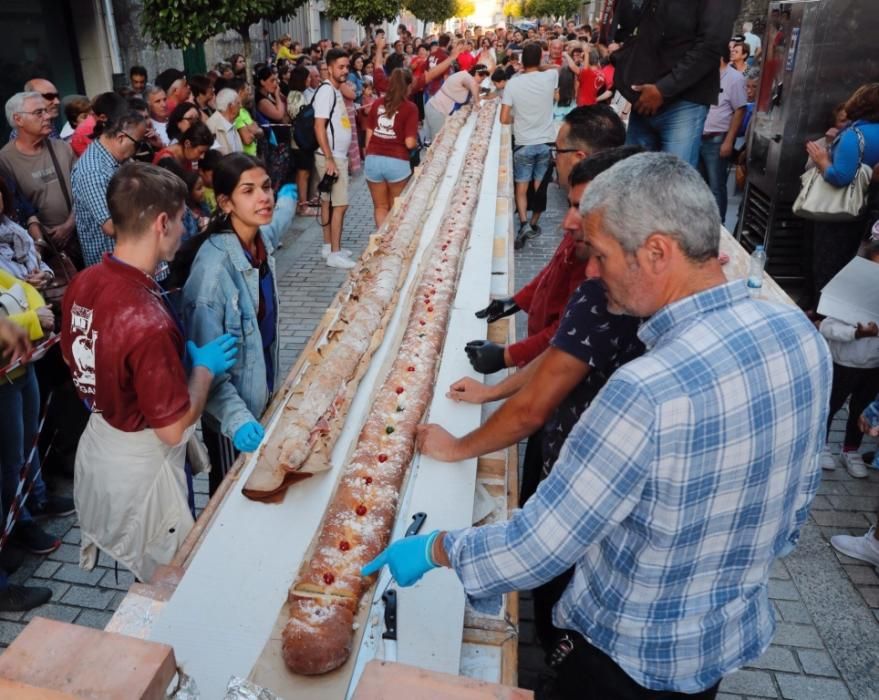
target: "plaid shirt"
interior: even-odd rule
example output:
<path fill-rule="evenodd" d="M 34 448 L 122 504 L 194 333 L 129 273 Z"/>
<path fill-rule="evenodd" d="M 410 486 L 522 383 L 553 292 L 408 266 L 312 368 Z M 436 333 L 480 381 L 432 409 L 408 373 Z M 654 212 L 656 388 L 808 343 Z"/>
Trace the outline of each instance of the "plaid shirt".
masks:
<path fill-rule="evenodd" d="M 473 606 L 483 611 L 497 611 L 502 591 L 532 589 L 576 565 L 574 577 L 553 612 L 556 627 L 576 630 L 615 660 L 637 683 L 648 688 L 696 693 L 713 685 L 725 674 L 758 657 L 770 643 L 775 625 L 767 588 L 770 563 L 793 548 L 821 478 L 818 457 L 824 442 L 831 378 L 831 359 L 826 343 L 799 309 L 749 299 L 744 281 L 718 286 L 668 305 L 643 324 L 638 334 L 649 350 L 615 372 L 572 431 L 551 474 L 525 506 L 504 523 L 449 533 L 444 544 Z"/>
<path fill-rule="evenodd" d="M 105 234 L 102 229 L 102 225 L 111 218 L 107 203 L 106 194 L 110 180 L 117 169 L 122 165 L 108 152 L 99 139 L 95 139 L 88 147 L 74 166 L 71 175 L 71 187 L 73 196 L 76 227 L 82 250 L 85 265 L 89 266 L 99 263 L 104 252 L 112 252 L 115 245 L 115 239 Z"/>

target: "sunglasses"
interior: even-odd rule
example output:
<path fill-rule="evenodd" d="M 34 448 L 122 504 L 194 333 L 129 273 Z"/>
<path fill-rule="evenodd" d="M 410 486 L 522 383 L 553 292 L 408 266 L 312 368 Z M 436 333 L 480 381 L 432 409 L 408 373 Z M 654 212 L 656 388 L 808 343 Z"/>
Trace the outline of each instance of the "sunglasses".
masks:
<path fill-rule="evenodd" d="M 41 96 L 45 99 L 49 101 L 60 100 L 60 94 L 56 92 L 50 92 L 48 93 L 41 93 Z"/>
<path fill-rule="evenodd" d="M 553 145 L 554 146 L 550 146 L 550 153 L 552 159 L 556 159 L 559 154 L 576 152 L 581 149 L 571 148 L 559 148 Z"/>

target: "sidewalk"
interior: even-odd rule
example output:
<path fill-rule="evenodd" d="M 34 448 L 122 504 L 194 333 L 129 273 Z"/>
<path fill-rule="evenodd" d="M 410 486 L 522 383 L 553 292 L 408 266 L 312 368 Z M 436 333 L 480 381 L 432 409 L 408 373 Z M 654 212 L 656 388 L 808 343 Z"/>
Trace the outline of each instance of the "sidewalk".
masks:
<path fill-rule="evenodd" d="M 774 643 L 759 661 L 724 680 L 720 700 L 755 698 L 784 698 L 794 700 L 853 698 L 858 700 L 879 697 L 879 577 L 873 567 L 835 553 L 829 545 L 829 536 L 840 533 L 859 535 L 875 520 L 874 510 L 879 504 L 879 471 L 872 471 L 866 480 L 854 480 L 840 467 L 834 472 L 826 472 L 796 552 L 774 567 L 770 589 L 779 623 Z M 78 568 L 79 533 L 74 516 L 45 523 L 45 529 L 64 538 L 62 548 L 47 557 L 29 556 L 22 569 L 12 576 L 12 582 L 48 586 L 54 591 L 52 602 L 28 613 L 0 613 L 0 648 L 10 643 L 34 615 L 101 628 L 106 624 L 133 579 L 129 573 L 119 570 L 117 583 L 112 564 L 105 556 L 91 573 Z M 320 257 L 321 234 L 316 220 L 296 218 L 277 257 L 282 332 L 281 369 L 284 374 L 295 361 L 347 272 L 326 267 Z M 550 187 L 550 212 L 541 221 L 544 233 L 515 255 L 517 288 L 532 278 L 549 260 L 561 236 L 558 226 L 564 212 L 564 200 L 558 188 Z M 351 202 L 345 225 L 345 245 L 357 256 L 373 230 L 371 201 L 362 175 L 352 180 Z M 539 675 L 546 672 L 542 652 L 535 641 L 531 600 L 522 595 L 519 655 L 520 685 L 533 688 Z M 197 508 L 203 508 L 207 500 L 206 478 L 196 481 Z M 831 439 L 838 451 L 845 415 L 836 419 Z M 524 337 L 525 314 L 517 317 L 519 337 Z M 69 492 L 73 484 L 62 481 L 63 492 Z M 873 449 L 868 439 L 864 449 Z"/>

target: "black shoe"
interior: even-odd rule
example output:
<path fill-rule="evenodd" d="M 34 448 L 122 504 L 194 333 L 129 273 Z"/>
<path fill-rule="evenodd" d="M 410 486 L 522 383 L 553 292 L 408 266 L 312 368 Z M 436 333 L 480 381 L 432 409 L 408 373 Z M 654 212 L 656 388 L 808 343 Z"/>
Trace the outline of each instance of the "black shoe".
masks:
<path fill-rule="evenodd" d="M 530 230 L 524 234 L 523 234 L 526 238 L 531 239 L 538 237 L 542 234 L 542 228 L 538 225 L 534 224 L 530 224 Z"/>
<path fill-rule="evenodd" d="M 48 554 L 58 549 L 61 544 L 61 539 L 50 535 L 44 531 L 33 521 L 19 523 L 13 531 L 12 538 L 16 543 L 28 551 L 34 554 Z"/>
<path fill-rule="evenodd" d="M 0 551 L 0 567 L 5 573 L 10 574 L 14 573 L 21 565 L 24 561 L 26 554 L 22 548 L 7 543 L 2 551 Z"/>
<path fill-rule="evenodd" d="M 7 588 L 0 592 L 0 611 L 11 612 L 19 612 L 26 611 L 44 604 L 50 600 L 52 595 L 51 589 L 42 587 L 28 587 L 10 584 Z"/>
<path fill-rule="evenodd" d="M 521 250 L 525 245 L 528 236 L 517 236 L 514 241 L 514 250 Z"/>
<path fill-rule="evenodd" d="M 46 501 L 42 504 L 28 503 L 28 509 L 32 516 L 35 520 L 56 517 L 61 517 L 70 515 L 75 513 L 75 505 L 73 499 L 68 497 L 49 495 Z"/>

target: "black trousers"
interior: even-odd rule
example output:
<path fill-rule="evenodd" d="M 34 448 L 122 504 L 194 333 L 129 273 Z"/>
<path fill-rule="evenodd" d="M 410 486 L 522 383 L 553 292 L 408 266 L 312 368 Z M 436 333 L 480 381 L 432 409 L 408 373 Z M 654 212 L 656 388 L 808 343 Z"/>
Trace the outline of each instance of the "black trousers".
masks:
<path fill-rule="evenodd" d="M 212 497 L 237 457 L 238 453 L 231 440 L 220 432 L 211 420 L 203 418 L 202 423 L 203 439 L 210 459 L 211 467 L 209 475 L 209 495 Z"/>
<path fill-rule="evenodd" d="M 543 433 L 541 428 L 529 437 L 527 443 L 523 463 L 522 479 L 520 485 L 520 495 L 519 504 L 521 508 L 535 492 L 541 480 L 543 460 Z"/>
<path fill-rule="evenodd" d="M 879 368 L 868 369 L 847 367 L 833 363 L 833 377 L 827 428 L 828 435 L 834 415 L 843 407 L 846 400 L 850 397 L 849 414 L 846 424 L 845 438 L 843 444 L 844 448 L 858 449 L 861 444 L 863 435 L 858 426 L 858 418 L 870 402 L 875 400 L 879 391 Z"/>
<path fill-rule="evenodd" d="M 851 222 L 814 222 L 813 233 L 813 279 L 815 287 L 815 300 L 819 299 L 820 291 L 834 276 L 854 258 L 864 237 L 866 224 L 864 218 Z"/>
<path fill-rule="evenodd" d="M 566 632 L 574 644 L 573 649 L 557 669 L 557 678 L 553 686 L 545 692 L 538 692 L 535 696 L 537 700 L 712 700 L 716 697 L 720 683 L 706 690 L 693 694 L 688 694 L 674 691 L 652 690 L 644 688 L 631 679 L 622 668 L 607 655 L 587 642 L 580 634 L 572 631 Z"/>

